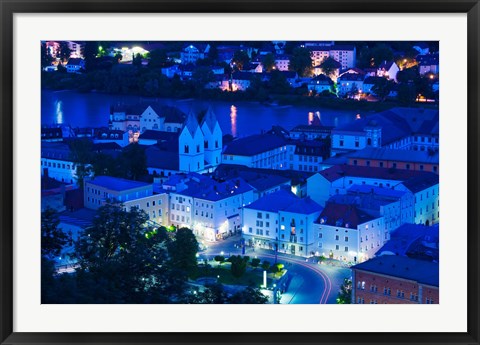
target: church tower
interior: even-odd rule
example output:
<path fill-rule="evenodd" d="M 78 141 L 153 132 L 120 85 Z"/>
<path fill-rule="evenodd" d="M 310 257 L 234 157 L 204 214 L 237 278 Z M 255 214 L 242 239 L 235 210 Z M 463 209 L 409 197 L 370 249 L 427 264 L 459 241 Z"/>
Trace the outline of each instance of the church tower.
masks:
<path fill-rule="evenodd" d="M 204 161 L 205 161 L 204 148 L 204 136 L 201 130 L 196 117 L 192 110 L 190 112 L 179 135 L 179 169 L 183 172 L 196 172 L 203 171 L 205 166 Z"/>
<path fill-rule="evenodd" d="M 201 129 L 204 136 L 204 140 L 205 160 L 210 167 L 214 167 L 218 166 L 221 162 L 222 154 L 222 138 L 223 134 L 219 124 L 213 110 L 209 107 L 204 117 L 201 125 Z"/>

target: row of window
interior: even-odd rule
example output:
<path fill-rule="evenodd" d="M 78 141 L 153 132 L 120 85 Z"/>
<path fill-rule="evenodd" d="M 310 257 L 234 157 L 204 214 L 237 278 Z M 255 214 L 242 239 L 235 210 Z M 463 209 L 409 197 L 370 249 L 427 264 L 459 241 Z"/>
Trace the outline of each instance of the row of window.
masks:
<path fill-rule="evenodd" d="M 73 165 L 62 163 L 57 163 L 53 162 L 41 161 L 41 166 L 47 167 L 60 168 L 70 170 L 75 170 L 75 165 L 71 164 Z"/>

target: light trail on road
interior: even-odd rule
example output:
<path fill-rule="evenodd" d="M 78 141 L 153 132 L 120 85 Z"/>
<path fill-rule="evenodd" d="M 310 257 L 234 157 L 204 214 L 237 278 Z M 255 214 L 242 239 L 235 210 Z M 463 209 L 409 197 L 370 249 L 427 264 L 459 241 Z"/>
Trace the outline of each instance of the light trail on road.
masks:
<path fill-rule="evenodd" d="M 287 257 L 277 256 L 277 260 L 278 259 L 295 264 L 297 264 L 308 269 L 312 270 L 320 276 L 324 282 L 324 288 L 320 299 L 318 304 L 326 304 L 331 293 L 332 287 L 332 283 L 330 279 L 327 274 L 318 268 L 301 261 Z M 255 255 L 256 257 L 275 258 L 275 255 L 269 254 L 260 253 Z M 208 257 L 209 256 L 221 255 L 220 252 L 216 253 L 200 254 Z"/>

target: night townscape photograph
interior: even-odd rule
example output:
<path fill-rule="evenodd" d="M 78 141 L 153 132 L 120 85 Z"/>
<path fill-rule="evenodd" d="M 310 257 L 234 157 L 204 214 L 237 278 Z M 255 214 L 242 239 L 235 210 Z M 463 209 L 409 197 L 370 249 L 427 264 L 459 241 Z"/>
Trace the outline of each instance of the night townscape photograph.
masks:
<path fill-rule="evenodd" d="M 45 41 L 41 41 L 41 304 L 439 304 L 439 41 Z"/>

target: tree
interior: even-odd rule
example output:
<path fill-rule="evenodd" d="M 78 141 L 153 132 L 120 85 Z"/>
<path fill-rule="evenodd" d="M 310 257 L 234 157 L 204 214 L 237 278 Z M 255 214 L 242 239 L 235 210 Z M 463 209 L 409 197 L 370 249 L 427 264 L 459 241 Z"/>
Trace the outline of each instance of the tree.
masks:
<path fill-rule="evenodd" d="M 385 44 L 381 43 L 379 43 L 371 50 L 371 54 L 373 59 L 374 65 L 378 67 L 381 64 L 386 61 L 392 61 L 393 59 L 393 52 L 391 47 Z"/>
<path fill-rule="evenodd" d="M 322 70 L 322 73 L 326 75 L 326 76 L 330 78 L 333 76 L 334 76 L 335 72 L 338 68 L 338 62 L 334 59 L 331 57 L 329 57 L 325 59 L 320 66 Z"/>
<path fill-rule="evenodd" d="M 291 89 L 291 87 L 286 78 L 282 72 L 277 70 L 273 70 L 271 73 L 270 79 L 267 84 L 271 92 L 280 94 L 284 94 L 288 93 Z"/>
<path fill-rule="evenodd" d="M 269 54 L 264 55 L 262 59 L 262 64 L 265 72 L 270 72 L 276 68 L 275 63 L 275 58 L 273 54 L 271 53 L 267 53 Z"/>
<path fill-rule="evenodd" d="M 58 217 L 58 213 L 52 208 L 47 208 L 41 215 L 41 252 L 43 257 L 50 259 L 59 256 L 63 248 L 67 243 L 71 242 L 71 236 L 67 235 L 62 229 L 58 228 L 60 222 Z"/>
<path fill-rule="evenodd" d="M 61 59 L 62 62 L 67 62 L 70 57 L 71 53 L 71 50 L 68 43 L 69 42 L 61 41 L 57 52 L 57 57 Z"/>
<path fill-rule="evenodd" d="M 141 54 L 140 53 L 136 53 L 138 54 L 135 54 L 133 58 L 132 65 L 137 66 L 137 67 L 142 66 L 142 62 L 143 58 Z"/>
<path fill-rule="evenodd" d="M 166 50 L 162 49 L 155 49 L 150 52 L 150 57 L 148 65 L 151 68 L 158 68 L 165 67 L 167 63 L 168 59 L 167 53 Z"/>
<path fill-rule="evenodd" d="M 121 53 L 116 53 L 114 57 L 116 62 L 119 63 L 121 61 L 123 57 Z"/>
<path fill-rule="evenodd" d="M 345 278 L 343 283 L 341 286 L 336 300 L 337 304 L 349 304 L 351 303 L 352 291 L 352 280 Z"/>
<path fill-rule="evenodd" d="M 245 289 L 238 292 L 233 295 L 228 299 L 228 303 L 235 304 L 264 304 L 268 302 L 268 297 L 263 294 L 258 288 L 250 287 L 245 288 Z"/>
<path fill-rule="evenodd" d="M 42 42 L 41 45 L 41 66 L 44 67 L 50 66 L 53 59 L 48 50 L 45 43 Z"/>
<path fill-rule="evenodd" d="M 250 59 L 247 53 L 248 52 L 246 52 L 242 50 L 237 50 L 234 54 L 233 58 L 232 59 L 233 64 L 235 65 L 238 70 L 242 70 L 250 61 Z"/>
<path fill-rule="evenodd" d="M 192 272 L 197 266 L 197 260 L 196 255 L 198 251 L 198 243 L 195 236 L 191 230 L 187 228 L 179 228 L 175 233 L 175 238 L 171 241 L 169 246 L 170 260 L 173 266 L 184 271 L 188 273 Z"/>
<path fill-rule="evenodd" d="M 199 92 L 205 88 L 205 87 L 209 82 L 214 81 L 214 75 L 211 69 L 211 67 L 205 66 L 200 66 L 196 68 L 195 69 L 192 74 L 192 80 L 195 84 L 195 89 L 196 87 L 197 92 Z"/>
<path fill-rule="evenodd" d="M 376 95 L 383 101 L 387 97 L 391 90 L 392 90 L 394 81 L 393 80 L 389 80 L 385 78 L 376 78 L 374 86 L 372 88 L 372 92 Z"/>
<path fill-rule="evenodd" d="M 311 76 L 313 71 L 311 55 L 309 50 L 305 48 L 301 47 L 297 47 L 293 49 L 292 54 L 289 65 L 289 70 L 294 71 L 301 77 L 307 77 Z"/>
<path fill-rule="evenodd" d="M 90 175 L 92 168 L 91 164 L 94 156 L 92 151 L 93 149 L 93 144 L 91 140 L 87 138 L 78 138 L 69 142 L 70 154 L 70 160 L 75 163 L 76 168 L 75 172 L 78 186 L 83 190 L 84 178 Z"/>
<path fill-rule="evenodd" d="M 231 256 L 228 260 L 231 264 L 231 271 L 232 275 L 236 278 L 241 278 L 239 277 L 243 276 L 246 271 L 247 264 L 249 259 L 248 257 L 244 257 L 240 255 L 236 255 L 238 256 Z"/>
<path fill-rule="evenodd" d="M 269 261 L 263 261 L 262 265 L 261 266 L 262 270 L 268 271 L 271 265 Z"/>
<path fill-rule="evenodd" d="M 170 239 L 164 227 L 154 228 L 147 225 L 148 215 L 142 210 L 136 208 L 126 211 L 121 203 L 108 203 L 98 209 L 97 214 L 93 221 L 93 226 L 83 232 L 75 245 L 75 254 L 80 266 L 75 276 L 77 285 L 81 287 L 88 298 L 98 304 L 107 299 L 111 303 L 168 303 L 177 300 L 184 293 L 186 276 L 170 265 L 168 260 L 169 256 L 168 248 Z"/>
<path fill-rule="evenodd" d="M 83 54 L 85 62 L 85 66 L 87 71 L 91 71 L 95 69 L 96 67 L 96 58 L 98 51 L 98 43 L 94 41 L 86 41 L 85 44 Z"/>
<path fill-rule="evenodd" d="M 225 261 L 225 257 L 220 255 L 216 255 L 214 258 L 214 260 L 220 264 L 220 265 L 224 263 Z"/>
<path fill-rule="evenodd" d="M 198 293 L 190 297 L 189 301 L 186 303 L 207 304 L 224 304 L 227 302 L 228 298 L 227 294 L 224 290 L 223 285 L 219 283 L 214 284 L 206 286 L 203 292 Z"/>
<path fill-rule="evenodd" d="M 261 260 L 257 258 L 255 258 L 251 260 L 250 264 L 255 270 L 260 264 Z"/>
<path fill-rule="evenodd" d="M 138 180 L 142 176 L 148 173 L 147 168 L 145 151 L 139 144 L 133 143 L 124 148 L 118 158 L 119 172 L 119 176 L 127 179 Z"/>

